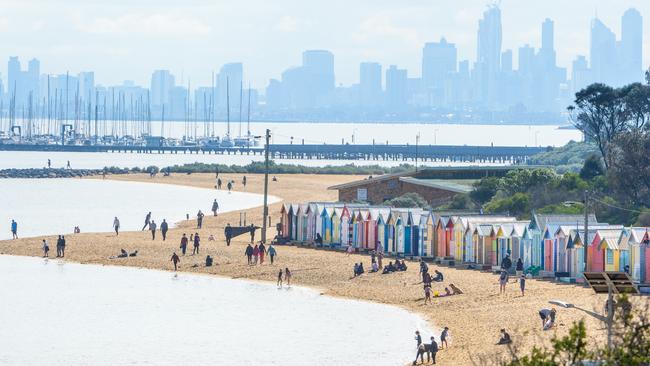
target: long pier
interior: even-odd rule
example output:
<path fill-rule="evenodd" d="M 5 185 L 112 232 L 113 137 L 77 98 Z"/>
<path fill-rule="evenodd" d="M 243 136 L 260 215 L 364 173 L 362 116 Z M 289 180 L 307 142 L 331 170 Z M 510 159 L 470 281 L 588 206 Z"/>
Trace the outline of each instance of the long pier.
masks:
<path fill-rule="evenodd" d="M 338 160 L 412 161 L 416 159 L 423 161 L 454 162 L 464 162 L 525 163 L 530 156 L 542 152 L 548 151 L 552 148 L 538 147 L 495 146 L 411 145 L 325 145 L 300 144 L 272 144 L 268 147 L 271 159 Z M 24 144 L 0 144 L 0 151 L 87 152 L 132 153 L 151 154 L 204 154 L 227 155 L 264 155 L 263 148 L 192 146 L 159 146 L 83 145 L 46 145 Z"/>

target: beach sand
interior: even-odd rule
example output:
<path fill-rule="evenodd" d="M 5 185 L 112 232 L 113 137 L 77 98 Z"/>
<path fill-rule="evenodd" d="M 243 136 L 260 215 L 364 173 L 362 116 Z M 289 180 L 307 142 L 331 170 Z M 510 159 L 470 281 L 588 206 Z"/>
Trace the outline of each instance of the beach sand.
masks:
<path fill-rule="evenodd" d="M 566 334 L 573 322 L 584 319 L 590 333 L 600 341 L 604 341 L 604 325 L 589 313 L 602 313 L 605 296 L 593 294 L 592 290 L 579 286 L 534 280 L 527 280 L 525 297 L 520 296 L 518 283 L 511 279 L 505 295 L 500 295 L 497 275 L 470 270 L 461 270 L 430 265 L 430 271 L 437 269 L 445 274 L 445 284 L 434 284 L 433 290 L 444 294 L 444 286 L 451 282 L 464 291 L 463 295 L 435 298 L 432 305 L 423 305 L 423 292 L 417 263 L 407 261 L 408 271 L 388 275 L 368 274 L 352 279 L 352 269 L 355 262 L 363 261 L 366 270 L 370 269 L 370 256 L 278 245 L 276 263 L 248 267 L 243 251 L 250 238 L 247 234 L 234 239 L 231 247 L 226 247 L 223 237 L 223 229 L 227 221 L 236 226 L 239 222 L 240 212 L 223 213 L 216 218 L 206 211 L 203 228 L 196 231 L 196 221 L 181 222 L 169 232 L 167 241 L 163 242 L 158 234 L 157 241 L 152 241 L 149 232 L 126 232 L 117 237 L 112 233 L 84 233 L 67 236 L 66 259 L 74 262 L 132 266 L 172 270 L 170 259 L 172 252 L 180 253 L 178 246 L 181 234 L 199 232 L 202 238 L 200 255 L 181 257 L 180 271 L 192 272 L 275 282 L 279 268 L 289 267 L 293 272 L 293 284 L 316 288 L 326 295 L 366 300 L 396 305 L 421 314 L 436 332 L 446 326 L 450 328 L 451 337 L 450 348 L 438 352 L 439 365 L 495 364 L 498 357 L 507 356 L 508 350 L 503 346 L 495 346 L 501 328 L 507 328 L 519 350 L 528 351 L 535 345 L 547 345 L 552 336 Z M 358 176 L 320 175 L 277 175 L 279 182 L 270 182 L 269 194 L 282 198 L 286 202 L 336 201 L 336 192 L 326 190 L 328 186 L 363 178 Z M 208 188 L 214 188 L 214 174 L 173 175 L 168 177 L 136 174 L 110 177 L 109 179 L 176 184 Z M 0 242 L 0 252 L 4 254 L 41 256 L 41 237 Z M 548 302 L 555 299 L 571 303 L 577 307 L 570 309 L 558 308 L 557 325 L 552 331 L 542 331 L 540 318 L 537 313 L 540 309 L 553 306 Z M 263 176 L 249 174 L 247 188 L 241 186 L 241 174 L 221 174 L 222 181 L 235 180 L 235 190 L 257 193 L 263 192 Z M 275 203 L 269 209 L 273 226 L 268 232 L 269 239 L 275 235 L 274 225 L 278 222 L 281 203 Z M 246 210 L 249 223 L 261 226 L 262 207 Z M 107 258 L 118 253 L 121 247 L 129 251 L 139 250 L 138 257 L 112 260 Z M 207 268 L 202 265 L 207 254 L 215 257 L 215 265 Z M 634 298 L 635 304 L 648 303 L 646 298 Z M 377 332 L 391 331 L 377 324 Z M 210 234 L 216 236 L 216 241 L 206 240 Z M 53 245 L 56 239 L 50 236 L 49 241 Z M 430 334 L 424 333 L 423 338 L 427 341 Z M 385 258 L 385 264 L 393 259 Z M 360 350 L 361 354 L 372 350 Z M 258 230 L 256 241 L 261 237 Z"/>

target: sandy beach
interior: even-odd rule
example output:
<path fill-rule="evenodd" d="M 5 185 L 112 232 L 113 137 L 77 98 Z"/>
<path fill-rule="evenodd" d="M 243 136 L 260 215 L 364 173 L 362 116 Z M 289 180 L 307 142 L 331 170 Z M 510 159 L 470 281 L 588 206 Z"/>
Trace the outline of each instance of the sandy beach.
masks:
<path fill-rule="evenodd" d="M 228 222 L 235 225 L 239 223 L 240 212 L 223 213 L 216 217 L 206 212 L 203 228 L 196 231 L 196 220 L 179 222 L 168 234 L 167 242 L 159 238 L 152 242 L 150 232 L 124 232 L 117 237 L 112 233 L 84 233 L 67 236 L 66 260 L 84 263 L 119 265 L 173 270 L 170 258 L 172 252 L 177 252 L 181 235 L 199 232 L 202 238 L 201 255 L 181 257 L 181 271 L 274 282 L 279 267 L 288 267 L 294 272 L 293 283 L 316 288 L 323 294 L 397 305 L 420 314 L 429 321 L 431 329 L 450 328 L 452 339 L 449 349 L 438 352 L 439 364 L 448 365 L 486 364 L 495 362 L 499 356 L 508 353 L 504 346 L 495 346 L 501 328 L 507 328 L 519 349 L 528 350 L 535 345 L 547 344 L 553 336 L 567 333 L 572 322 L 584 319 L 590 332 L 603 340 L 604 326 L 589 313 L 602 313 L 605 297 L 593 294 L 592 290 L 579 286 L 531 280 L 526 283 L 526 296 L 521 297 L 518 284 L 511 280 L 505 295 L 499 295 L 498 276 L 471 270 L 460 270 L 430 265 L 430 271 L 437 269 L 445 274 L 445 284 L 434 284 L 434 291 L 444 292 L 444 286 L 453 283 L 464 291 L 463 295 L 435 298 L 432 305 L 423 305 L 423 293 L 417 263 L 407 261 L 409 271 L 387 275 L 368 274 L 352 279 L 352 269 L 355 262 L 363 261 L 366 268 L 370 268 L 370 257 L 363 255 L 347 255 L 343 253 L 288 246 L 277 246 L 278 256 L 274 265 L 248 266 L 243 252 L 250 236 L 243 235 L 235 239 L 230 247 L 226 246 L 223 237 L 223 229 Z M 279 181 L 270 183 L 269 193 L 287 202 L 336 201 L 336 191 L 328 191 L 326 187 L 362 178 L 357 176 L 320 175 L 277 175 Z M 110 177 L 110 179 L 174 184 L 214 189 L 214 174 L 173 175 L 169 177 L 136 174 Z M 41 238 L 38 237 L 0 242 L 0 254 L 41 256 Z M 537 312 L 543 308 L 552 306 L 547 301 L 555 299 L 573 303 L 576 308 L 568 309 L 558 308 L 557 325 L 554 330 L 542 332 Z M 263 193 L 263 175 L 247 175 L 248 183 L 245 189 L 241 184 L 242 175 L 220 174 L 222 180 L 234 179 L 236 191 Z M 272 222 L 267 237 L 272 238 L 275 234 L 274 226 L 279 220 L 280 202 L 269 207 Z M 261 227 L 262 207 L 245 210 L 249 222 Z M 140 250 L 136 258 L 108 259 L 119 253 L 121 247 L 129 251 Z M 207 268 L 202 265 L 207 254 L 215 257 L 215 265 Z M 646 297 L 633 299 L 636 304 L 649 302 Z M 377 324 L 377 332 L 391 331 Z M 209 235 L 215 235 L 216 241 L 207 241 Z M 52 244 L 55 238 L 47 237 Z"/>

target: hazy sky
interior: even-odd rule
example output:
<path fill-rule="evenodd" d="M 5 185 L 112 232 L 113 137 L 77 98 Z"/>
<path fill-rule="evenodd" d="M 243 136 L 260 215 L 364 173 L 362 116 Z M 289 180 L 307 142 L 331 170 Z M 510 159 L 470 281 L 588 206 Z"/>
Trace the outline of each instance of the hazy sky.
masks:
<path fill-rule="evenodd" d="M 459 60 L 475 58 L 477 22 L 489 1 L 475 0 L 141 0 L 0 0 L 0 56 L 2 73 L 6 81 L 6 60 L 11 55 L 18 55 L 24 63 L 33 56 L 40 59 L 42 73 L 61 73 L 94 70 L 97 83 L 114 84 L 126 79 L 147 85 L 153 69 L 166 68 L 172 70 L 178 80 L 191 78 L 193 85 L 210 83 L 211 72 L 227 62 L 244 61 L 245 77 L 255 87 L 265 87 L 269 78 L 277 78 L 286 67 L 300 64 L 302 51 L 306 49 L 328 49 L 334 52 L 337 81 L 346 85 L 358 81 L 358 62 L 376 61 L 385 65 L 394 64 L 408 68 L 411 76 L 420 74 L 421 49 L 425 41 L 438 41 L 442 35 L 458 46 Z M 650 62 L 650 0 L 501 0 L 505 48 L 516 48 L 526 43 L 539 48 L 541 23 L 547 16 L 555 21 L 557 51 L 559 64 L 567 67 L 576 54 L 588 55 L 590 22 L 596 13 L 620 38 L 620 17 L 627 8 L 636 7 L 644 17 L 644 66 Z"/>

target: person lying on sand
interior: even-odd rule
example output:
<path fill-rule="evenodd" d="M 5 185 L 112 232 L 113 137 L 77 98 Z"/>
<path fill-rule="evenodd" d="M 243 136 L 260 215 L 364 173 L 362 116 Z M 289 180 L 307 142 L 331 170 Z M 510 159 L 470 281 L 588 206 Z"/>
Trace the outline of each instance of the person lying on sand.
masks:
<path fill-rule="evenodd" d="M 501 335 L 497 345 L 504 345 L 512 343 L 512 340 L 510 336 L 506 331 L 505 329 L 501 329 Z"/>
<path fill-rule="evenodd" d="M 120 252 L 120 254 L 116 256 L 112 256 L 108 258 L 110 259 L 123 258 L 125 258 L 129 256 L 128 252 L 124 249 L 121 249 Z"/>
<path fill-rule="evenodd" d="M 136 257 L 138 254 L 138 250 L 136 250 L 128 255 L 130 256 L 128 257 Z"/>
<path fill-rule="evenodd" d="M 453 283 L 449 285 L 449 286 L 453 292 L 454 295 L 458 295 L 463 294 L 463 291 L 461 290 L 456 286 Z"/>

